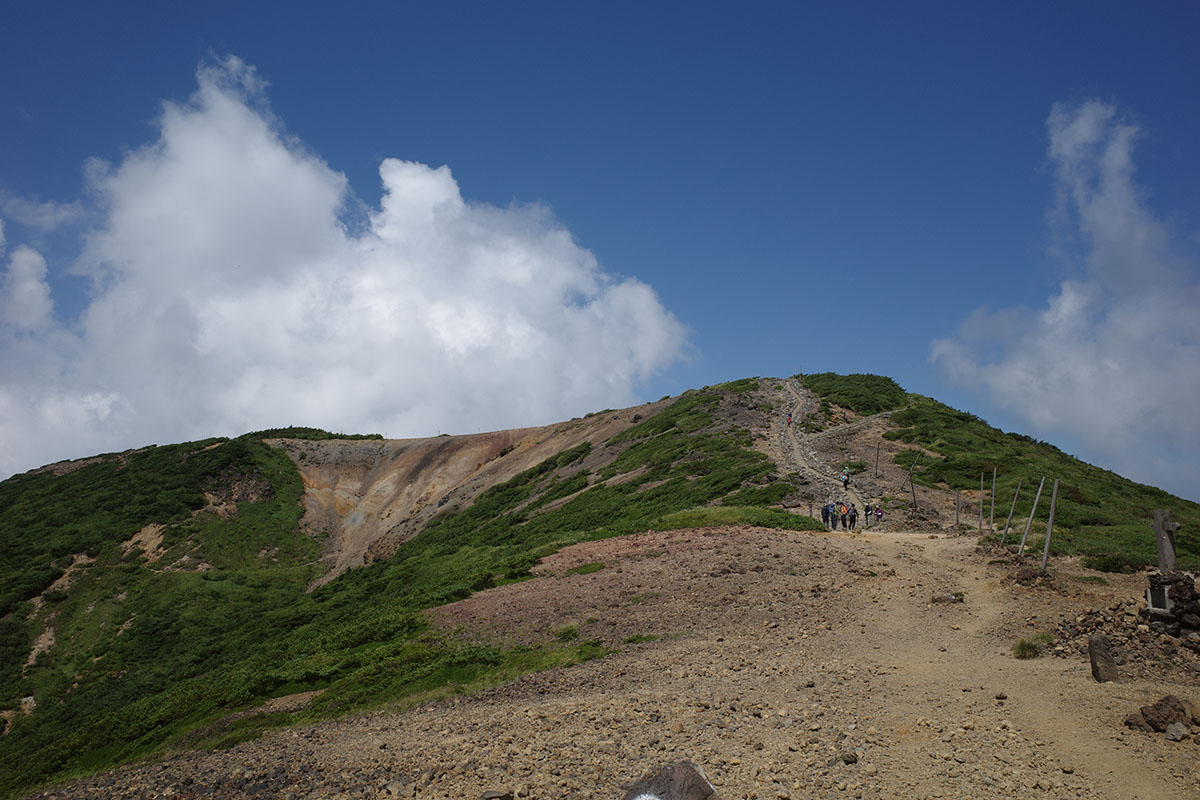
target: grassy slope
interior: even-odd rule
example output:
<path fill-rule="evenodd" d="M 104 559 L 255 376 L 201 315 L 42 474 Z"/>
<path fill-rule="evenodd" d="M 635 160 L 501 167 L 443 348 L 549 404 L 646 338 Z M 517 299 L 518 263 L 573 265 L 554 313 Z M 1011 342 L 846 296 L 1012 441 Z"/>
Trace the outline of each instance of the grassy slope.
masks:
<path fill-rule="evenodd" d="M 891 416 L 889 438 L 918 445 L 941 456 L 939 460 L 920 462 L 914 480 L 925 486 L 978 491 L 981 472 L 990 491 L 992 468 L 997 469 L 996 510 L 1006 516 L 1019 480 L 1023 483 L 1013 520 L 1027 520 L 1040 477 L 1048 477 L 1034 530 L 1043 531 L 1054 478 L 1061 480 L 1051 549 L 1058 554 L 1082 553 L 1090 556 L 1088 563 L 1099 568 L 1118 570 L 1157 564 L 1156 544 L 1149 526 L 1154 508 L 1168 508 L 1182 525 L 1176 541 L 1181 568 L 1200 568 L 1200 505 L 1176 497 L 1154 487 L 1137 484 L 1111 472 L 1082 462 L 1047 443 L 993 428 L 980 419 L 923 396 L 905 393 L 890 379 L 866 375 L 839 376 L 828 373 L 804 378 L 804 384 L 828 400 L 861 413 L 903 408 Z M 896 463 L 909 467 L 914 455 L 904 451 L 895 457 Z"/>
<path fill-rule="evenodd" d="M 590 444 L 568 450 L 482 494 L 470 508 L 438 518 L 391 559 L 347 574 L 309 595 L 302 591 L 314 573 L 318 545 L 299 531 L 301 484 L 291 461 L 259 440 L 264 436 L 289 436 L 287 429 L 224 442 L 214 440 L 110 457 L 61 477 L 26 474 L 0 484 L 0 570 L 7 614 L 0 618 L 0 702 L 12 709 L 20 696 L 33 695 L 40 702 L 33 716 L 17 715 L 11 734 L 0 740 L 0 795 L 126 761 L 173 744 L 196 746 L 230 743 L 291 719 L 285 715 L 226 721 L 229 712 L 297 691 L 326 690 L 301 716 L 326 716 L 406 697 L 419 697 L 599 655 L 604 648 L 585 640 L 518 649 L 450 641 L 428 627 L 419 611 L 499 583 L 522 579 L 541 556 L 573 542 L 660 527 L 745 523 L 776 527 L 799 527 L 807 521 L 767 507 L 792 489 L 750 445 L 749 433 L 716 422 L 718 409 L 730 394 L 754 390 L 754 380 L 688 393 L 660 413 L 604 443 L 614 458 L 595 475 L 582 469 Z M 204 505 L 203 491 L 239 481 L 271 486 L 257 502 L 242 502 L 233 520 L 194 511 Z M 150 522 L 167 523 L 163 557 L 154 564 L 119 545 Z M 64 592 L 51 593 L 32 620 L 30 599 L 47 588 L 79 552 L 95 557 Z M 25 672 L 20 665 L 49 614 L 59 642 Z M 183 556 L 212 565 L 207 572 L 165 570 Z M 546 512 L 549 501 L 570 497 L 562 506 Z M 608 481 L 636 472 L 636 480 Z M 315 438 L 320 431 L 292 431 Z"/>

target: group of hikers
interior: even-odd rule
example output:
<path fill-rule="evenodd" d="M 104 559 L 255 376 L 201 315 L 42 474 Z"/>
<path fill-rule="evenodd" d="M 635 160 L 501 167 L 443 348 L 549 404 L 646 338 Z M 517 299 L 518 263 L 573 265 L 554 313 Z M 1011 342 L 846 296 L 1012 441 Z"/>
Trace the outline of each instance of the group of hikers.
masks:
<path fill-rule="evenodd" d="M 821 519 L 825 526 L 832 531 L 838 529 L 839 522 L 842 530 L 854 530 L 857 526 L 859 514 L 856 504 L 844 501 L 832 501 L 821 507 Z M 873 507 L 868 503 L 863 510 L 866 522 L 866 527 L 870 527 L 872 515 L 877 524 L 882 523 L 884 512 L 882 506 Z M 849 467 L 844 467 L 839 477 L 844 491 L 848 490 L 851 480 Z M 786 417 L 786 424 L 790 426 L 793 422 L 792 412 L 787 412 Z"/>
<path fill-rule="evenodd" d="M 840 524 L 841 528 L 845 530 L 854 530 L 857 525 L 859 514 L 856 504 L 852 503 L 834 501 L 822 506 L 821 511 L 822 522 L 831 530 L 836 530 Z M 872 507 L 869 503 L 864 510 L 867 527 L 871 526 L 870 521 L 873 515 L 877 524 L 883 521 L 883 506 Z"/>

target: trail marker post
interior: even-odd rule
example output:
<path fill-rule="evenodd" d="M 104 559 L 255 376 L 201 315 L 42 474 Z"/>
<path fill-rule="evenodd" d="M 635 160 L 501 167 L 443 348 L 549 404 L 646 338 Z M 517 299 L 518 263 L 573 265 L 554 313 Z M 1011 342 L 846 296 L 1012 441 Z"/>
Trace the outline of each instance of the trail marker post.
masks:
<path fill-rule="evenodd" d="M 878 478 L 879 476 L 879 469 L 880 447 L 880 443 L 877 441 L 876 454 L 875 477 Z"/>
<path fill-rule="evenodd" d="M 1166 509 L 1156 509 L 1153 513 L 1153 526 L 1156 536 L 1159 572 L 1174 571 L 1177 567 L 1175 543 L 1175 532 L 1181 525 L 1172 519 L 1170 511 Z"/>
<path fill-rule="evenodd" d="M 1044 486 L 1045 477 L 1043 476 L 1039 485 L 1030 513 L 1025 530 L 1020 542 L 1018 553 L 1018 557 L 1022 556 L 1024 551 L 1027 538 L 1029 534 L 1034 515 Z"/>
<path fill-rule="evenodd" d="M 1047 564 L 1049 551 L 1057 497 L 1059 484 L 1059 479 L 1055 479 L 1052 494 L 1051 504 L 1048 521 L 1043 554 L 1041 564 L 1041 573 L 1045 573 Z"/>
<path fill-rule="evenodd" d="M 960 490 L 956 489 L 955 500 L 955 527 L 958 528 L 960 520 L 959 516 L 960 508 Z"/>

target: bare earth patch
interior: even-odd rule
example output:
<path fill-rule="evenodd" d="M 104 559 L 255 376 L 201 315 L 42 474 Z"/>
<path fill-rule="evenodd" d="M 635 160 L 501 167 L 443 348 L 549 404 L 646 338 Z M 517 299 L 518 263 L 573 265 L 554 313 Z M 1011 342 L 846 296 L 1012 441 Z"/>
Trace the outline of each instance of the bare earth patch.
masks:
<path fill-rule="evenodd" d="M 150 797 L 173 793 L 182 797 L 397 797 L 474 798 L 491 789 L 529 797 L 613 797 L 648 770 L 685 757 L 702 765 L 723 798 L 880 798 L 907 797 L 1190 798 L 1200 795 L 1196 737 L 1177 743 L 1122 727 L 1128 712 L 1168 693 L 1199 700 L 1194 675 L 1097 685 L 1083 655 L 1018 661 L 1010 653 L 1015 638 L 1129 594 L 1133 584 L 1073 584 L 1069 591 L 1011 584 L 1009 568 L 976 551 L 973 537 L 931 538 L 924 533 L 816 534 L 731 527 L 645 534 L 575 545 L 543 561 L 532 580 L 490 590 L 429 613 L 438 624 L 468 636 L 506 642 L 548 641 L 561 626 L 576 625 L 582 638 L 600 638 L 621 652 L 577 666 L 533 675 L 464 698 L 285 731 L 217 753 L 184 753 L 160 765 L 132 768 L 56 789 L 46 797 Z M 933 594 L 962 591 L 963 603 L 932 604 Z M 603 562 L 597 572 L 572 574 L 573 567 Z"/>

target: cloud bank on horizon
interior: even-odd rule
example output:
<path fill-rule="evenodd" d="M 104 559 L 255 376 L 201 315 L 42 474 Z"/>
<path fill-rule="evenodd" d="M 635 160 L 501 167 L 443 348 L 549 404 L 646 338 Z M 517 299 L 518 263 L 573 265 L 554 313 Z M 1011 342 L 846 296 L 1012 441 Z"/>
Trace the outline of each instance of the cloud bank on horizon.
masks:
<path fill-rule="evenodd" d="M 1076 104 L 1055 104 L 1047 121 L 1049 159 L 1054 171 L 1055 203 L 1049 213 L 1054 253 L 1069 275 L 1042 309 L 978 310 L 962 324 L 956 337 L 933 341 L 931 355 L 951 380 L 971 390 L 984 393 L 1041 432 L 1066 432 L 1131 478 L 1195 495 L 1200 476 L 1191 458 L 1200 448 L 1200 416 L 1195 413 L 1200 384 L 1200 272 L 1193 249 L 1152 213 L 1136 180 L 1132 150 L 1142 131 L 1112 104 L 1093 101 Z"/>
<path fill-rule="evenodd" d="M 28 244 L 8 242 L 0 219 L 0 337 L 0 478 L 50 462 L 156 442 L 163 443 L 291 424 L 410 437 L 547 423 L 603 407 L 633 403 L 635 385 L 682 357 L 689 335 L 648 284 L 606 273 L 547 209 L 534 204 L 502 208 L 465 201 L 449 169 L 387 158 L 380 166 L 383 194 L 379 207 L 364 210 L 351 195 L 346 179 L 286 132 L 267 106 L 264 83 L 252 68 L 233 56 L 198 69 L 198 89 L 186 104 L 164 103 L 157 140 L 126 154 L 119 164 L 88 163 L 86 199 L 60 205 L 0 197 L 0 213 L 35 231 L 91 220 L 74 270 L 90 280 L 91 297 L 77 319 L 64 320 L 56 306 L 44 256 Z"/>

